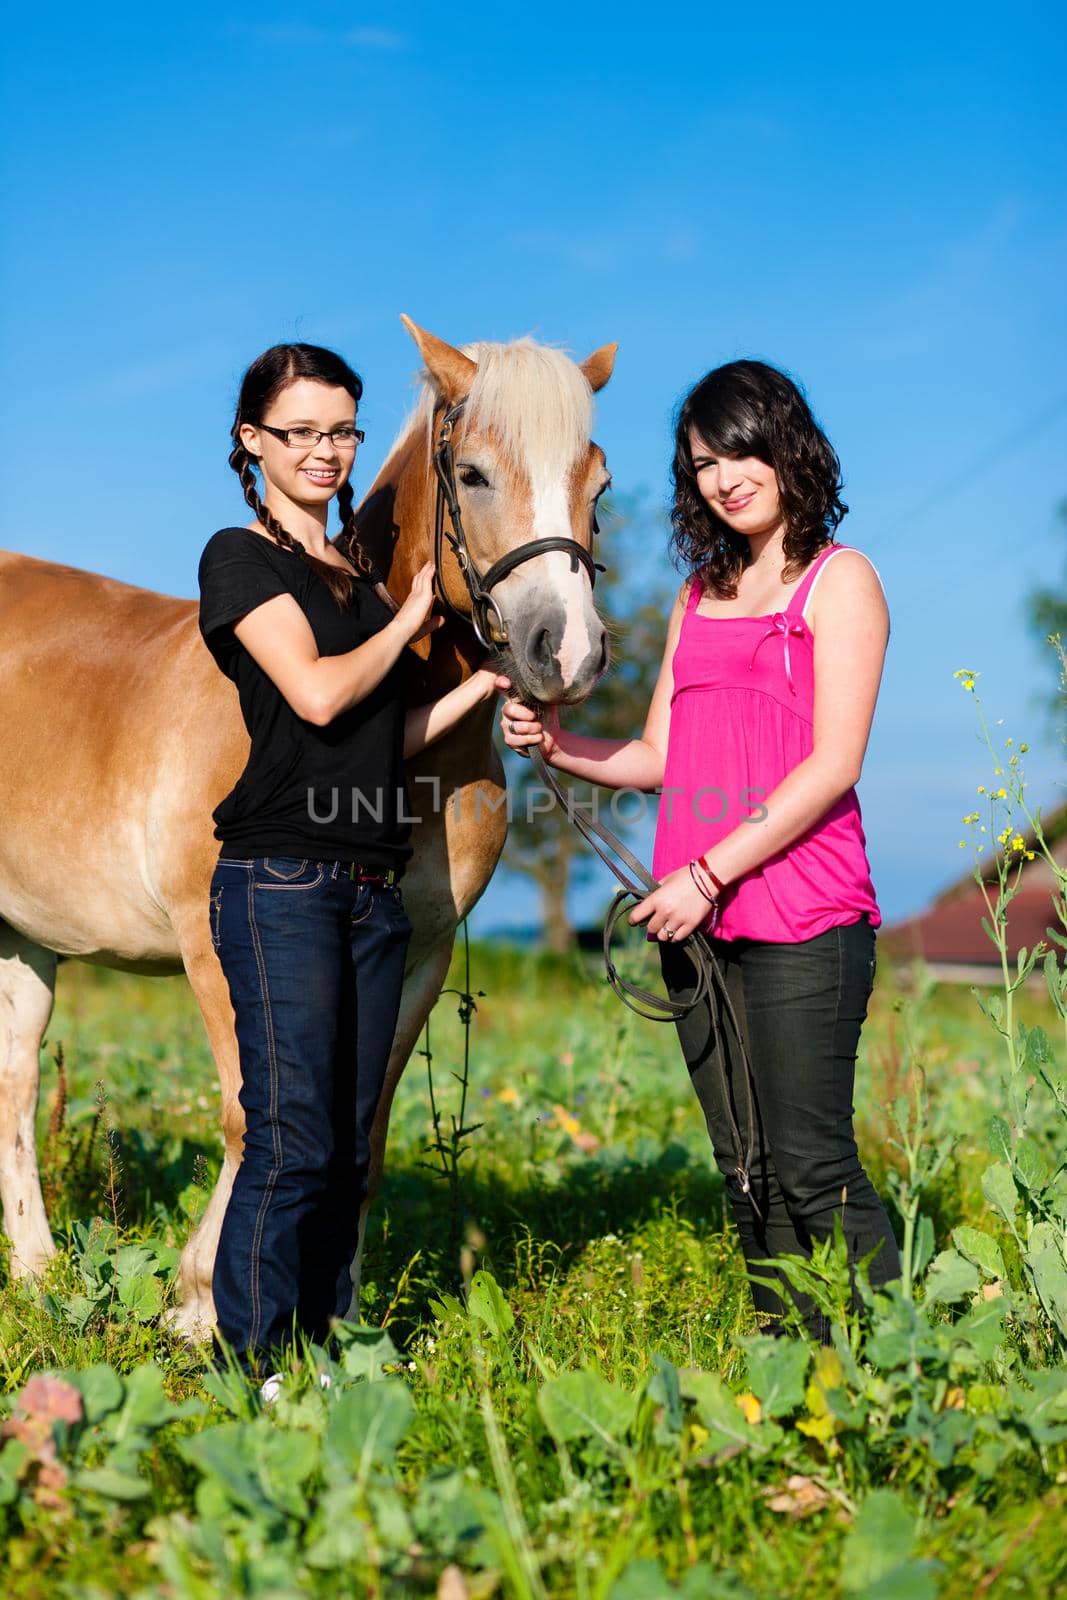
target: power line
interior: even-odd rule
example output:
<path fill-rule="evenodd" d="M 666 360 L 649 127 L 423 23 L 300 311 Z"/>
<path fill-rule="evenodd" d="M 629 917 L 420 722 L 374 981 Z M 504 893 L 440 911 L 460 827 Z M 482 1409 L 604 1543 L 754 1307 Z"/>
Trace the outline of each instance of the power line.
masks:
<path fill-rule="evenodd" d="M 973 464 L 943 484 L 915 510 L 906 512 L 884 528 L 877 538 L 885 538 L 899 530 L 902 526 L 918 521 L 937 506 L 991 470 L 995 466 L 1046 431 L 1062 414 L 1067 413 L 1067 394 L 1063 394 L 1004 440 L 999 440 L 974 460 Z"/>

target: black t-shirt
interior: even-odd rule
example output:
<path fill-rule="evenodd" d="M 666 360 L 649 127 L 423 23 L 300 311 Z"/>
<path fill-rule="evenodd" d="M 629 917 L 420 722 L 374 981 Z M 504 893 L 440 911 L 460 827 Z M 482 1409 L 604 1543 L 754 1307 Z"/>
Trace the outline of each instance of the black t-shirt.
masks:
<path fill-rule="evenodd" d="M 366 577 L 357 578 L 351 609 L 340 608 L 325 582 L 293 551 L 285 550 L 252 529 L 229 526 L 212 535 L 199 562 L 200 632 L 219 667 L 236 685 L 251 745 L 248 762 L 234 789 L 212 813 L 224 853 L 243 856 L 282 855 L 324 860 L 357 860 L 381 867 L 399 867 L 412 855 L 403 767 L 404 702 L 402 659 L 365 698 L 321 727 L 302 719 L 234 634 L 232 625 L 264 601 L 284 593 L 292 594 L 310 623 L 320 656 L 348 653 L 381 629 L 392 616 Z"/>

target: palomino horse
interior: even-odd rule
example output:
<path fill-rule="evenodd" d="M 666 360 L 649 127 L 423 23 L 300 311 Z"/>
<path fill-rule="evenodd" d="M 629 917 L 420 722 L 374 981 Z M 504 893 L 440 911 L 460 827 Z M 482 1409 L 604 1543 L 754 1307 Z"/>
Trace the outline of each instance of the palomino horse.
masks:
<path fill-rule="evenodd" d="M 218 670 L 199 637 L 196 602 L 164 596 L 63 565 L 0 551 L 0 721 L 5 750 L 0 776 L 0 1187 L 14 1274 L 36 1273 L 55 1252 L 40 1189 L 35 1143 L 40 1047 L 51 1013 L 57 961 L 66 956 L 142 974 L 186 973 L 200 1007 L 221 1080 L 224 1160 L 210 1203 L 182 1255 L 177 1325 L 189 1335 L 205 1335 L 212 1323 L 211 1278 L 219 1231 L 243 1143 L 238 1056 L 229 994 L 209 936 L 208 887 L 217 848 L 210 814 L 241 773 L 250 749 L 234 686 Z M 473 565 L 484 572 L 519 544 L 544 538 L 557 546 L 525 558 L 494 585 L 493 598 L 507 638 L 500 665 L 531 703 L 577 702 L 587 695 L 606 666 L 605 632 L 594 608 L 588 567 L 557 547 L 562 538 L 590 546 L 595 499 L 608 482 L 603 453 L 590 439 L 592 396 L 611 376 L 615 346 L 600 349 L 581 364 L 529 340 L 455 348 L 408 323 L 427 367 L 422 395 L 360 508 L 360 533 L 396 598 L 406 595 L 413 573 L 431 554 L 436 485 L 432 461 L 446 413 L 465 399 L 453 436 L 456 498 Z M 399 1021 L 373 1139 L 371 1195 L 380 1181 L 389 1113 L 396 1085 L 445 977 L 457 924 L 476 903 L 492 875 L 506 833 L 503 768 L 491 740 L 496 708 L 490 700 L 407 765 L 414 851 L 404 885 L 413 930 Z M 456 557 L 446 549 L 439 578 L 450 605 L 447 624 L 413 647 L 410 701 L 424 704 L 466 677 L 485 655 L 470 624 L 470 596 Z"/>

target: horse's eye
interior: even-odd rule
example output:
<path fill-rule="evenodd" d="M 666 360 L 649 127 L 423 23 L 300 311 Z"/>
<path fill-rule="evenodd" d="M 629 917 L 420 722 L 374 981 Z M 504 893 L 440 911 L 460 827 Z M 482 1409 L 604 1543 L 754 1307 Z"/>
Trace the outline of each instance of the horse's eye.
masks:
<path fill-rule="evenodd" d="M 478 469 L 472 466 L 464 466 L 460 468 L 459 475 L 460 480 L 465 486 L 473 488 L 480 487 L 488 487 L 488 481 Z"/>

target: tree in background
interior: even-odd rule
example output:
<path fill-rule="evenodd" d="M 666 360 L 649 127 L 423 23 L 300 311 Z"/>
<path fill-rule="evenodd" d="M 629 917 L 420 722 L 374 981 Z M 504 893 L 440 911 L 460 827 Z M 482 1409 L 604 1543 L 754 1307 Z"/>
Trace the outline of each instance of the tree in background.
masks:
<path fill-rule="evenodd" d="M 1043 646 L 1058 640 L 1055 655 L 1045 651 L 1046 658 L 1055 675 L 1056 687 L 1050 694 L 1041 698 L 1052 725 L 1059 737 L 1063 737 L 1065 712 L 1067 708 L 1067 679 L 1065 675 L 1064 647 L 1067 643 L 1067 560 L 1064 571 L 1058 584 L 1052 587 L 1041 586 L 1031 590 L 1026 599 L 1026 611 L 1028 626 Z M 1067 500 L 1060 504 L 1058 513 L 1063 528 L 1067 533 Z"/>
<path fill-rule="evenodd" d="M 604 738 L 632 738 L 640 735 L 657 677 L 676 588 L 666 585 L 661 577 L 666 539 L 664 519 L 649 507 L 643 492 L 602 502 L 600 554 L 608 569 L 599 576 L 596 591 L 598 611 L 608 628 L 612 661 L 609 670 L 584 705 L 562 709 L 562 725 L 569 731 Z M 532 878 L 540 894 L 544 942 L 554 951 L 563 952 L 575 942 L 575 932 L 567 909 L 570 885 L 585 880 L 596 864 L 561 805 L 543 800 L 529 761 L 504 750 L 512 817 L 502 862 L 504 870 Z M 556 777 L 564 789 L 574 792 L 575 804 L 590 804 L 592 788 L 557 770 Z M 629 830 L 614 814 L 604 820 L 623 838 Z M 606 814 L 610 791 L 598 790 L 601 816 Z"/>

